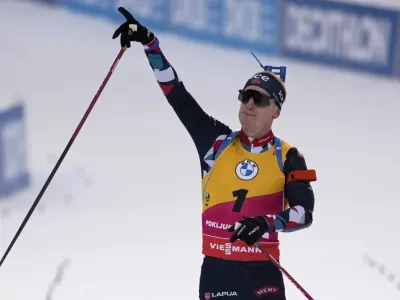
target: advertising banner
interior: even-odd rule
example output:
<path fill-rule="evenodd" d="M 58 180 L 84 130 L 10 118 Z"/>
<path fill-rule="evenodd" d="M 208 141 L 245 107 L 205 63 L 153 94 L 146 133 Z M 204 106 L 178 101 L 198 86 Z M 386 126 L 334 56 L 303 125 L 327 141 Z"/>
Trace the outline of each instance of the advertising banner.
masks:
<path fill-rule="evenodd" d="M 18 1 L 25 2 L 36 2 L 41 4 L 52 5 L 58 5 L 60 2 L 60 0 L 20 0 Z"/>
<path fill-rule="evenodd" d="M 309 0 L 36 0 L 40 2 L 59 3 L 64 7 L 78 13 L 83 13 L 91 17 L 99 17 L 119 23 L 125 21 L 117 10 L 118 6 L 125 6 L 142 23 L 156 33 L 163 31 L 186 38 L 233 49 L 251 50 L 263 55 L 278 55 L 308 62 L 388 76 L 400 76 L 400 11 L 393 9 L 388 9 L 331 1 Z"/>
<path fill-rule="evenodd" d="M 155 30 L 167 30 L 169 11 L 169 0 L 59 0 L 62 6 L 63 6 L 74 11 L 84 13 L 90 16 L 97 17 L 101 17 L 110 20 L 121 23 L 125 21 L 124 17 L 122 15 L 117 9 L 121 6 L 125 7 L 137 20 L 150 29 Z"/>
<path fill-rule="evenodd" d="M 0 112 L 0 197 L 9 196 L 29 186 L 30 182 L 29 174 L 27 164 L 27 154 L 26 143 L 25 124 L 24 107 L 21 103 L 17 105 Z"/>
<path fill-rule="evenodd" d="M 325 64 L 384 75 L 393 75 L 395 59 L 397 55 L 396 50 L 397 42 L 399 17 L 397 12 L 378 8 L 360 6 L 330 1 L 302 0 L 282 0 L 280 11 L 280 30 L 279 39 L 280 53 L 286 56 L 316 63 Z"/>
<path fill-rule="evenodd" d="M 260 52 L 263 54 L 276 54 L 278 39 L 278 0 L 171 0 L 169 23 L 171 32 L 192 39 L 200 40 L 232 48 L 238 48 Z"/>
<path fill-rule="evenodd" d="M 395 76 L 398 78 L 400 78 L 400 10 L 398 13 L 397 36 L 397 38 L 395 55 L 394 62 Z"/>
<path fill-rule="evenodd" d="M 124 20 L 116 8 L 123 6 L 132 13 L 135 18 L 144 25 L 155 32 L 166 31 L 194 40 L 199 40 L 233 48 L 241 48 L 261 52 L 265 54 L 276 54 L 278 38 L 277 34 L 278 0 L 60 0 L 62 5 L 75 11 L 120 22 Z"/>

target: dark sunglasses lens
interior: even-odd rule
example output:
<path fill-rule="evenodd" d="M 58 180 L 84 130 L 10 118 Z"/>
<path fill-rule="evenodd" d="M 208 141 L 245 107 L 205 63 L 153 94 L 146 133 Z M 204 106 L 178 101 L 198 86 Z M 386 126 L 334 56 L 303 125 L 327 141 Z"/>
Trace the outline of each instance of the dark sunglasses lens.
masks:
<path fill-rule="evenodd" d="M 258 92 L 254 92 L 253 95 L 254 102 L 256 106 L 262 107 L 269 106 L 270 102 L 270 97 L 268 97 L 268 96 Z"/>
<path fill-rule="evenodd" d="M 238 97 L 239 101 L 240 101 L 245 104 L 246 103 L 248 102 L 251 97 L 250 98 L 248 93 L 243 91 L 244 90 L 239 90 L 239 94 Z"/>
<path fill-rule="evenodd" d="M 266 95 L 262 94 L 261 93 L 257 91 L 249 90 L 245 91 L 241 90 L 239 92 L 239 97 L 238 97 L 241 102 L 246 103 L 252 98 L 256 106 L 258 106 L 262 107 L 267 106 L 270 104 L 270 100 L 271 98 Z"/>

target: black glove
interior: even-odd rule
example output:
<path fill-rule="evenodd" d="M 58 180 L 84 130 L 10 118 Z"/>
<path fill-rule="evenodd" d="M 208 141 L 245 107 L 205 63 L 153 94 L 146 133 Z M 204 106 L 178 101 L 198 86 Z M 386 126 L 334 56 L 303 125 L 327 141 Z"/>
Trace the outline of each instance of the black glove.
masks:
<path fill-rule="evenodd" d="M 232 243 L 239 239 L 243 241 L 250 246 L 256 242 L 260 240 L 264 233 L 268 232 L 269 225 L 265 218 L 261 216 L 252 218 L 244 217 L 244 219 L 238 222 L 234 225 L 229 228 L 228 231 L 231 232 L 235 231 L 235 233 L 231 236 L 230 241 Z"/>
<path fill-rule="evenodd" d="M 120 39 L 121 47 L 125 47 L 130 48 L 131 44 L 129 43 L 133 41 L 135 42 L 139 42 L 145 45 L 149 44 L 154 38 L 154 34 L 150 31 L 144 26 L 143 26 L 135 19 L 133 17 L 125 8 L 119 6 L 118 11 L 122 13 L 127 20 L 127 22 L 123 23 L 119 27 L 114 33 L 112 37 L 114 39 L 121 35 Z"/>

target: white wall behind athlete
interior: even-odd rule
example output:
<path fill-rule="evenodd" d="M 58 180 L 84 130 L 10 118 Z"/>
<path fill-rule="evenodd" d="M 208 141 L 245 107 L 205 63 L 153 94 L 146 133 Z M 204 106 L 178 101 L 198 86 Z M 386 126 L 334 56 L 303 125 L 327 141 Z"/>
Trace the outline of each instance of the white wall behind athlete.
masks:
<path fill-rule="evenodd" d="M 189 137 L 164 99 L 140 47 L 134 47 L 126 53 L 60 170 L 79 164 L 84 166 L 93 179 L 92 189 L 78 195 L 75 202 L 63 210 L 54 210 L 32 219 L 0 273 L 0 298 L 20 299 L 28 295 L 42 300 L 57 263 L 67 256 L 73 260 L 54 299 L 89 298 L 107 298 L 131 299 L 132 294 L 148 300 L 165 294 L 164 299 L 180 299 L 195 298 L 200 260 L 200 171 L 195 150 Z M 399 123 L 394 116 L 399 104 L 393 100 L 400 91 L 398 85 L 380 78 L 313 67 L 291 61 L 279 61 L 260 56 L 263 62 L 287 64 L 289 97 L 281 116 L 275 126 L 276 133 L 296 145 L 305 154 L 309 167 L 317 169 L 319 181 L 314 185 L 317 199 L 315 224 L 309 231 L 282 235 L 283 265 L 318 299 L 358 298 L 372 299 L 383 294 L 390 300 L 398 295 L 393 287 L 363 264 L 362 255 L 364 251 L 380 258 L 400 273 L 399 267 L 391 262 L 399 248 L 395 233 L 396 204 L 390 196 L 396 196 L 394 171 L 398 168 L 393 140 Z M 36 8 L 27 4 L 9 4 L 2 2 L 0 19 L 8 25 L 15 24 L 13 33 L 4 37 L 7 73 L 0 72 L 0 80 L 29 98 L 30 137 L 32 148 L 31 164 L 34 168 L 49 172 L 53 166 L 43 164 L 48 153 L 60 153 L 100 84 L 118 51 L 118 43 L 110 38 L 114 27 L 104 22 Z M 160 36 L 163 50 L 189 89 L 206 111 L 234 127 L 239 126 L 237 119 L 237 91 L 258 66 L 251 56 L 190 43 L 184 45 L 181 40 Z M 9 238 L 26 212 L 21 211 L 9 219 Z M 48 202 L 59 201 L 54 190 L 43 199 Z M 296 299 L 302 296 L 288 283 L 289 295 Z M 31 34 L 22 40 L 18 39 L 29 24 Z M 377 285 L 379 289 L 365 290 L 366 285 Z M 9 273 L 18 274 L 18 282 L 9 277 Z M 20 289 L 21 284 L 29 283 L 29 289 Z M 54 179 L 61 186 L 61 176 Z M 378 218 L 386 218 L 383 226 Z"/>

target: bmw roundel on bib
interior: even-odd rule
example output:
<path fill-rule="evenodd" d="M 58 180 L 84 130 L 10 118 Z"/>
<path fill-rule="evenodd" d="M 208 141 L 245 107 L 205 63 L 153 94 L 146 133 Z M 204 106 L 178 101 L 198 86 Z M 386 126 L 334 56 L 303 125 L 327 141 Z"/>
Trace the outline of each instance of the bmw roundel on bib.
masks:
<path fill-rule="evenodd" d="M 245 180 L 251 180 L 257 176 L 259 169 L 258 170 L 258 165 L 253 161 L 249 159 L 245 159 L 245 160 L 238 163 L 236 167 L 236 174 L 240 179 Z"/>

